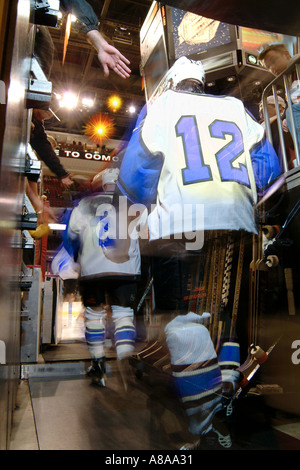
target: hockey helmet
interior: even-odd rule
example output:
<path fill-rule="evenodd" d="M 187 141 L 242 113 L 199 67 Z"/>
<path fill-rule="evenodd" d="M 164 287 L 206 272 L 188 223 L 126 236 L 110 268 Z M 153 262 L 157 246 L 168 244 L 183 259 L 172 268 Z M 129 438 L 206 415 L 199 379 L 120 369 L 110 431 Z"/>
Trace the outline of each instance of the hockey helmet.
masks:
<path fill-rule="evenodd" d="M 185 80 L 191 80 L 199 83 L 204 86 L 205 71 L 202 62 L 190 59 L 184 56 L 183 56 L 176 60 L 176 61 L 167 73 L 166 78 L 170 88 L 176 89 L 179 83 Z"/>

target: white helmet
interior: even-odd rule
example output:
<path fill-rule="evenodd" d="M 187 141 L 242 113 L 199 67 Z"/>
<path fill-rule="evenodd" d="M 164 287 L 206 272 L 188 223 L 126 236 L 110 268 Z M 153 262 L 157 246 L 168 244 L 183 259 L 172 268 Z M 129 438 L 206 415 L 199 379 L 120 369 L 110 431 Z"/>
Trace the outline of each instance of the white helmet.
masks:
<path fill-rule="evenodd" d="M 201 61 L 197 61 L 189 59 L 183 56 L 176 60 L 176 61 L 167 73 L 166 76 L 166 80 L 168 83 L 170 88 L 176 88 L 178 84 L 184 80 L 192 80 L 202 84 L 204 84 L 205 71 Z"/>

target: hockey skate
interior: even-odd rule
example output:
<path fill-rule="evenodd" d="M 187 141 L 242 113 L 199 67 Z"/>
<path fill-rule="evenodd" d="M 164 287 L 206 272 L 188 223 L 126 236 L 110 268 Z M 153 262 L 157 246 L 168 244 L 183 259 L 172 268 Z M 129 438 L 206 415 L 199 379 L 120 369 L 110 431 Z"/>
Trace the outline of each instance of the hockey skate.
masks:
<path fill-rule="evenodd" d="M 91 366 L 89 367 L 87 371 L 87 375 L 92 378 L 92 384 L 98 385 L 102 387 L 105 387 L 105 374 L 106 370 L 105 365 L 105 358 L 103 357 L 104 358 L 96 359 L 92 360 Z"/>
<path fill-rule="evenodd" d="M 222 413 L 216 415 L 213 420 L 212 427 L 212 431 L 211 431 L 216 437 L 217 435 L 217 441 L 219 446 L 224 449 L 228 449 L 232 447 L 232 442 L 230 432 L 224 419 L 226 420 L 226 419 L 225 415 L 222 419 Z"/>
<path fill-rule="evenodd" d="M 224 425 L 220 427 L 220 424 L 213 424 L 212 429 L 206 434 L 202 436 L 199 440 L 194 443 L 190 444 L 186 444 L 182 446 L 180 450 L 221 450 L 230 449 L 232 446 L 232 442 L 231 437 L 229 432 Z"/>

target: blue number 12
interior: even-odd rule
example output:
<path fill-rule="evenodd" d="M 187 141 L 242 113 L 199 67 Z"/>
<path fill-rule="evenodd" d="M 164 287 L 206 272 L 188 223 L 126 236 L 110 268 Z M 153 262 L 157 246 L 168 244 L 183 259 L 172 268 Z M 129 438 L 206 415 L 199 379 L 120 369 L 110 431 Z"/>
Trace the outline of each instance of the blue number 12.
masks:
<path fill-rule="evenodd" d="M 239 183 L 250 187 L 250 182 L 246 165 L 240 164 L 235 168 L 232 163 L 243 153 L 244 149 L 242 133 L 237 125 L 233 122 L 215 120 L 209 126 L 210 137 L 225 140 L 227 135 L 231 135 L 231 141 L 221 148 L 215 155 L 220 175 L 221 181 L 230 181 Z M 182 116 L 176 126 L 176 135 L 182 138 L 186 162 L 186 166 L 182 171 L 183 184 L 193 184 L 199 182 L 209 181 L 213 180 L 210 165 L 205 164 L 203 157 L 203 153 L 197 124 L 195 116 Z"/>

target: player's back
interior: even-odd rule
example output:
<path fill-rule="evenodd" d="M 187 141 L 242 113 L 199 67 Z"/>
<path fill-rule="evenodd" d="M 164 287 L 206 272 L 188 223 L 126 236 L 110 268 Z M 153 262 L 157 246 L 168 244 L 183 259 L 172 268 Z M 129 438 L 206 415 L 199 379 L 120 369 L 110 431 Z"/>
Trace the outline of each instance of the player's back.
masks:
<path fill-rule="evenodd" d="M 123 240 L 119 238 L 118 228 L 119 218 L 123 221 L 125 218 L 120 216 L 118 208 L 114 207 L 112 197 L 106 195 L 94 194 L 95 195 L 84 197 L 73 210 L 69 221 L 68 232 L 69 236 L 74 238 L 76 236 L 80 241 L 79 262 L 81 266 L 81 276 L 101 276 L 136 275 L 140 273 L 140 255 L 138 241 L 136 237 L 127 235 Z"/>
<path fill-rule="evenodd" d="M 163 156 L 163 163 L 158 184 L 158 192 L 156 212 L 160 212 L 160 218 L 164 207 L 193 204 L 203 204 L 205 212 L 205 229 L 214 229 L 244 228 L 250 231 L 254 230 L 253 212 L 252 203 L 256 201 L 256 191 L 249 150 L 263 138 L 263 129 L 246 111 L 241 101 L 231 97 L 219 97 L 201 94 L 168 91 L 158 98 L 150 108 L 142 129 L 142 140 L 153 155 L 160 151 Z"/>

